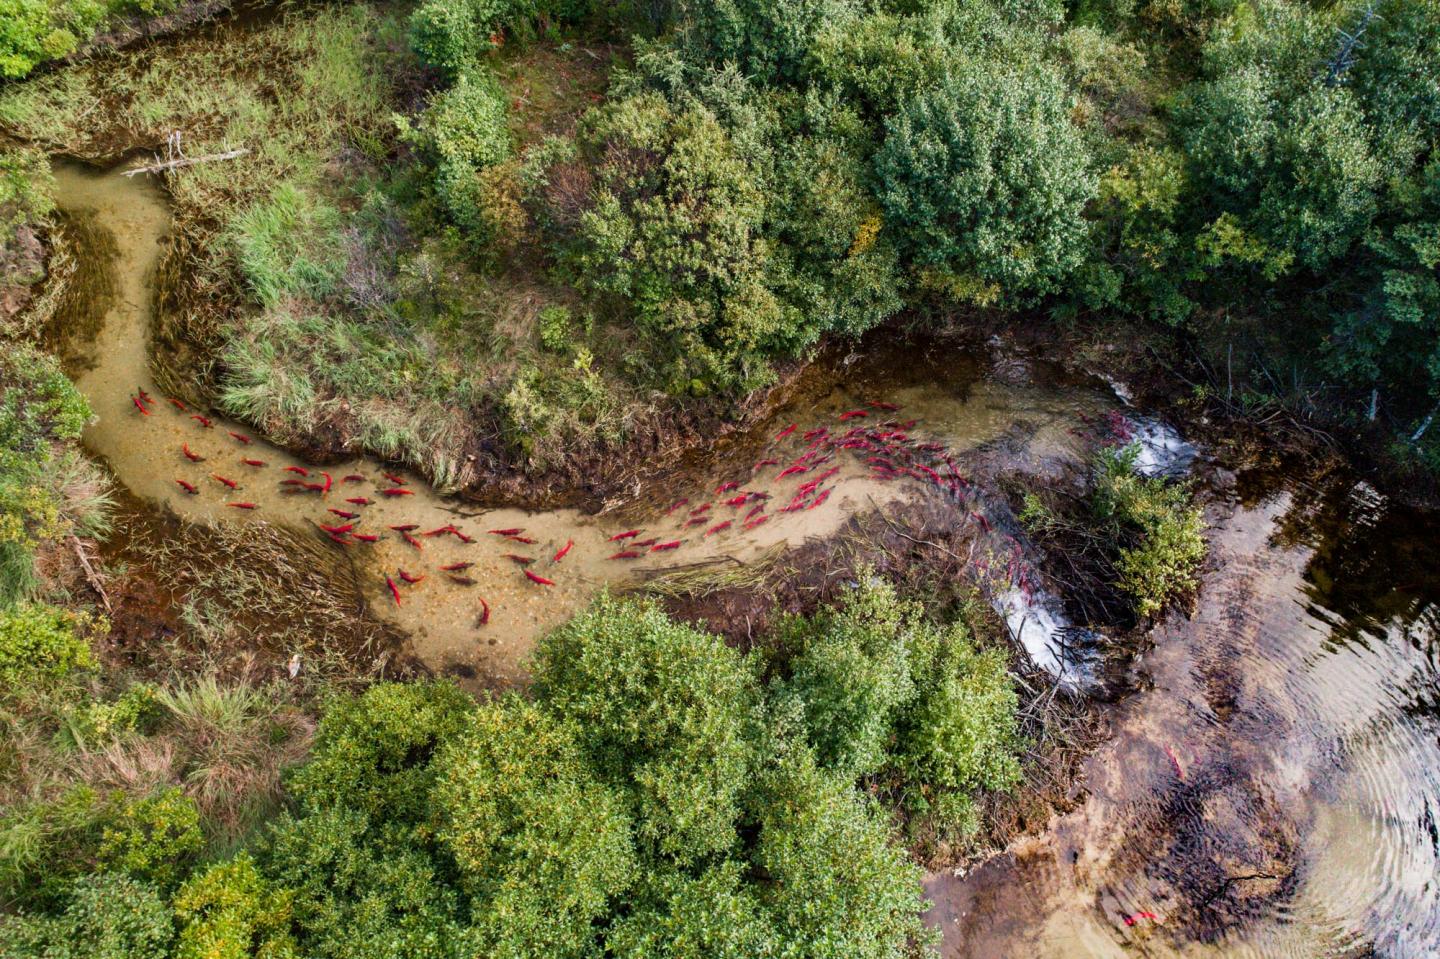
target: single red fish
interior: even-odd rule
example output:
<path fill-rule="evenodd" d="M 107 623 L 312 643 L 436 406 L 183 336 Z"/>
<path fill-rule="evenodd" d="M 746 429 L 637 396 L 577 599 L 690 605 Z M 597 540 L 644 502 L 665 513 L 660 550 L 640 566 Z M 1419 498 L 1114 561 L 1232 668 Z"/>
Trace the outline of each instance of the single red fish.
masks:
<path fill-rule="evenodd" d="M 407 532 L 401 532 L 400 534 L 406 543 L 418 550 L 423 550 L 423 545 L 421 541 L 411 535 Z"/>
<path fill-rule="evenodd" d="M 411 523 L 410 524 L 392 525 L 387 528 L 399 532 L 408 532 L 417 529 L 419 524 Z"/>
<path fill-rule="evenodd" d="M 246 446 L 252 443 L 252 439 L 246 435 L 232 431 L 227 431 L 230 436 Z"/>
<path fill-rule="evenodd" d="M 323 487 L 321 491 L 324 494 L 329 492 L 333 484 L 333 480 L 330 474 L 322 471 L 321 474 L 324 478 Z"/>
<path fill-rule="evenodd" d="M 573 540 L 567 540 L 566 545 L 557 551 L 552 558 L 552 562 L 558 562 L 566 556 L 570 552 L 574 545 Z"/>
<path fill-rule="evenodd" d="M 759 460 L 752 468 L 752 472 L 767 466 L 778 465 L 780 461 L 778 459 L 770 458 Z"/>
<path fill-rule="evenodd" d="M 459 562 L 439 567 L 442 571 L 449 572 L 456 572 L 463 571 L 473 566 L 472 562 L 466 561 L 464 562 Z"/>
<path fill-rule="evenodd" d="M 285 466 L 283 471 L 295 473 L 301 476 L 308 477 L 309 475 L 309 471 L 301 466 Z"/>
<path fill-rule="evenodd" d="M 725 505 L 736 508 L 744 505 L 749 499 L 749 494 L 744 494 L 725 500 Z"/>
<path fill-rule="evenodd" d="M 762 503 L 755 506 L 742 518 L 742 522 L 747 521 L 759 513 L 764 511 L 766 505 Z"/>
<path fill-rule="evenodd" d="M 650 552 L 672 550 L 678 548 L 681 544 L 682 540 L 676 540 L 654 545 L 650 548 Z"/>
<path fill-rule="evenodd" d="M 691 518 L 684 524 L 686 528 L 702 525 L 708 522 L 709 518 L 705 516 L 696 516 Z"/>
<path fill-rule="evenodd" d="M 266 466 L 266 462 L 261 460 L 249 458 L 242 458 L 241 462 L 245 465 L 253 467 L 262 467 Z"/>
<path fill-rule="evenodd" d="M 354 533 L 353 536 L 356 540 L 368 543 L 374 543 L 378 541 L 380 537 L 376 534 Z"/>
<path fill-rule="evenodd" d="M 1159 917 L 1154 913 L 1146 911 L 1141 911 L 1124 917 L 1125 925 L 1133 927 L 1141 919 L 1146 919 L 1152 921 L 1159 921 Z"/>
<path fill-rule="evenodd" d="M 606 541 L 613 542 L 633 538 L 639 535 L 642 530 L 636 529 L 615 534 Z"/>
<path fill-rule="evenodd" d="M 432 537 L 448 533 L 455 531 L 455 527 L 451 524 L 424 532 L 421 534 L 426 537 Z"/>
<path fill-rule="evenodd" d="M 676 502 L 666 511 L 666 515 L 670 515 L 678 509 L 686 505 L 690 502 L 688 498 L 683 498 Z"/>
<path fill-rule="evenodd" d="M 403 569 L 399 569 L 398 573 L 402 580 L 408 584 L 413 585 L 421 581 L 425 578 L 423 574 L 418 576 L 414 575 Z"/>
<path fill-rule="evenodd" d="M 1170 746 L 1166 745 L 1164 749 L 1172 764 L 1179 779 L 1185 780 L 1185 775 L 1178 758 Z"/>
<path fill-rule="evenodd" d="M 365 481 L 365 477 L 359 474 L 347 474 L 341 481 L 345 483 L 357 483 Z"/>
<path fill-rule="evenodd" d="M 188 444 L 182 444 L 182 454 L 188 459 L 193 462 L 200 462 L 204 461 L 205 457 L 192 451 L 188 448 Z"/>
<path fill-rule="evenodd" d="M 782 439 L 794 433 L 798 428 L 798 424 L 792 423 L 776 435 L 775 439 L 778 440 Z"/>
<path fill-rule="evenodd" d="M 187 408 L 181 400 L 173 397 L 167 397 L 167 401 L 171 404 L 178 410 L 182 412 L 186 412 Z"/>
<path fill-rule="evenodd" d="M 392 595 L 397 606 L 402 605 L 400 593 L 397 586 L 392 578 L 386 575 L 386 583 Z"/>
<path fill-rule="evenodd" d="M 142 388 L 137 388 L 138 397 L 145 403 L 150 404 L 154 402 L 153 398 Z"/>
<path fill-rule="evenodd" d="M 388 488 L 379 490 L 379 494 L 388 497 L 396 497 L 414 495 L 412 490 L 400 488 Z"/>
<path fill-rule="evenodd" d="M 478 621 L 478 626 L 484 626 L 488 624 L 490 617 L 490 609 L 487 602 L 482 598 L 479 599 L 482 607 L 482 611 Z"/>
<path fill-rule="evenodd" d="M 781 479 L 789 475 L 808 472 L 810 467 L 803 465 L 792 465 L 784 470 L 778 475 L 777 479 Z"/>
<path fill-rule="evenodd" d="M 654 537 L 644 540 L 635 540 L 627 545 L 631 548 L 639 548 L 651 546 L 659 541 L 658 537 Z"/>
<path fill-rule="evenodd" d="M 407 485 L 407 481 L 399 476 L 386 472 L 382 472 L 382 476 L 388 480 L 393 484 L 397 486 L 402 486 Z"/>
<path fill-rule="evenodd" d="M 304 481 L 297 478 L 289 478 L 280 481 L 279 485 L 293 487 L 301 486 L 305 485 Z"/>
<path fill-rule="evenodd" d="M 345 502 L 350 504 L 364 506 L 373 505 L 374 502 L 364 497 L 354 497 L 345 499 Z"/>
<path fill-rule="evenodd" d="M 980 524 L 984 531 L 988 533 L 991 528 L 991 526 L 988 520 L 983 514 L 974 511 L 970 511 L 970 516 L 976 520 Z"/>
<path fill-rule="evenodd" d="M 735 481 L 721 483 L 715 490 L 715 495 L 720 495 L 739 488 L 740 483 Z"/>
<path fill-rule="evenodd" d="M 149 411 L 138 397 L 132 397 L 132 402 L 136 408 L 140 411 L 142 415 L 148 416 L 151 415 Z"/>
<path fill-rule="evenodd" d="M 691 511 L 689 515 L 694 516 L 700 516 L 708 511 L 713 504 L 709 503 L 706 503 L 701 506 Z"/>
<path fill-rule="evenodd" d="M 235 481 L 222 476 L 221 475 L 212 473 L 211 476 L 218 482 L 233 490 L 238 488 L 238 483 Z"/>
<path fill-rule="evenodd" d="M 745 523 L 743 528 L 746 530 L 751 530 L 768 521 L 769 517 L 768 515 L 762 515 Z"/>
<path fill-rule="evenodd" d="M 446 577 L 452 582 L 464 586 L 471 586 L 475 585 L 477 581 L 470 577 L 466 576 L 450 575 Z"/>
<path fill-rule="evenodd" d="M 841 468 L 838 466 L 831 468 L 818 476 L 815 481 L 819 483 L 840 472 Z"/>
<path fill-rule="evenodd" d="M 515 536 L 509 536 L 504 538 L 512 541 L 527 545 L 531 545 L 536 544 L 537 540 L 527 537 L 517 535 Z"/>
<path fill-rule="evenodd" d="M 523 571 L 527 578 L 538 585 L 547 586 L 555 586 L 555 582 L 537 574 L 528 569 Z"/>
<path fill-rule="evenodd" d="M 839 418 L 841 421 L 845 421 L 853 419 L 866 417 L 869 414 L 864 410 L 851 410 L 840 414 Z"/>
<path fill-rule="evenodd" d="M 824 503 L 830 495 L 831 491 L 829 488 L 821 492 L 810 504 L 806 509 L 813 509 Z"/>
<path fill-rule="evenodd" d="M 348 523 L 340 526 L 330 526 L 322 524 L 317 524 L 319 528 L 328 533 L 335 535 L 341 535 L 349 533 L 355 528 L 355 523 Z"/>
<path fill-rule="evenodd" d="M 889 412 L 899 411 L 902 407 L 896 404 L 889 402 L 873 402 L 868 405 L 873 409 Z"/>
<path fill-rule="evenodd" d="M 504 553 L 506 554 L 501 554 L 503 558 L 507 558 L 520 565 L 528 565 L 534 562 L 533 558 L 523 556 L 511 553 Z"/>
<path fill-rule="evenodd" d="M 703 535 L 707 537 L 720 532 L 730 527 L 732 524 L 732 520 L 725 520 L 707 530 Z"/>
<path fill-rule="evenodd" d="M 205 416 L 197 414 L 192 414 L 190 418 L 198 422 L 202 428 L 213 428 L 213 422 Z"/>
<path fill-rule="evenodd" d="M 621 560 L 638 559 L 644 554 L 640 552 L 632 550 L 625 550 L 612 555 L 608 558 L 612 560 Z"/>
<path fill-rule="evenodd" d="M 510 536 L 519 534 L 523 532 L 523 528 L 506 528 L 504 529 L 494 529 L 486 531 L 490 534 L 502 536 Z"/>
<path fill-rule="evenodd" d="M 324 484 L 317 482 L 306 482 L 301 484 L 305 490 L 311 492 L 323 492 L 325 488 Z"/>
<path fill-rule="evenodd" d="M 252 502 L 230 502 L 226 504 L 229 507 L 248 510 L 253 510 L 258 509 L 258 505 Z"/>
<path fill-rule="evenodd" d="M 175 479 L 174 482 L 183 488 L 187 494 L 198 495 L 198 488 L 193 484 L 181 479 Z"/>
<path fill-rule="evenodd" d="M 343 519 L 352 520 L 359 518 L 360 514 L 353 512 L 333 508 L 329 508 L 327 511 Z"/>

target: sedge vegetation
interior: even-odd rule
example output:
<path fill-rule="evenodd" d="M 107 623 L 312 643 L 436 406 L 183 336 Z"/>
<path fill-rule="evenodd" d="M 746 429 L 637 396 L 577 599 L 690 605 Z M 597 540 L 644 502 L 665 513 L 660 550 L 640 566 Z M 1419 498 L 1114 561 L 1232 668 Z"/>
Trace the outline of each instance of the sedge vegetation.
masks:
<path fill-rule="evenodd" d="M 932 938 L 921 924 L 920 871 L 897 842 L 892 811 L 958 838 L 974 832 L 976 796 L 1012 787 L 1019 778 L 1017 700 L 1001 654 L 978 647 L 964 626 L 932 624 L 883 582 L 866 577 L 835 606 L 784 623 L 765 651 L 742 655 L 714 636 L 671 621 L 652 601 L 604 598 L 539 644 L 531 696 L 503 694 L 478 702 L 446 682 L 382 683 L 329 698 L 314 729 L 281 689 L 199 680 L 161 687 L 136 682 L 110 698 L 94 698 L 93 624 L 21 609 L 0 623 L 0 672 L 25 681 L 4 685 L 7 808 L 0 820 L 0 932 L 14 956 L 274 957 L 653 956 L 889 957 L 919 953 Z M 31 643 L 14 643 L 21 620 L 38 618 Z"/>

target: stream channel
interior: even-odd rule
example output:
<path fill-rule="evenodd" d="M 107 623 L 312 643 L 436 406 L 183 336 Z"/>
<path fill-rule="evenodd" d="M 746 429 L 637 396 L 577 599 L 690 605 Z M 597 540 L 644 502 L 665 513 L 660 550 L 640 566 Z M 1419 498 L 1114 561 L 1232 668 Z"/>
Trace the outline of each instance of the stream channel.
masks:
<path fill-rule="evenodd" d="M 1196 467 L 1233 478 L 1205 485 L 1212 552 L 1197 612 L 1154 629 L 1152 648 L 1129 665 L 1128 696 L 1106 708 L 1111 735 L 1086 765 L 1085 795 L 1074 810 L 967 873 L 933 873 L 926 883 L 947 956 L 1432 956 L 1440 953 L 1440 683 L 1437 678 L 1440 525 L 1433 516 L 1397 506 L 1362 482 L 1332 475 L 1318 487 L 1304 477 L 1252 470 L 1231 474 L 1201 452 Z M 1124 406 L 1104 384 L 1060 376 L 1033 362 L 1022 375 L 1001 375 L 972 355 L 896 347 L 832 362 L 820 387 L 804 391 L 753 429 L 724 439 L 629 506 L 595 515 L 571 509 L 484 508 L 434 493 L 416 476 L 363 457 L 319 467 L 302 461 L 208 410 L 180 409 L 160 394 L 148 373 L 154 275 L 171 222 L 164 194 L 146 176 L 127 178 L 56 160 L 57 201 L 64 212 L 106 234 L 112 292 L 84 323 L 90 346 L 67 363 L 96 414 L 83 442 L 129 492 L 158 512 L 201 523 L 265 523 L 328 539 L 347 552 L 369 609 L 408 636 L 416 657 L 436 671 L 460 668 L 504 681 L 523 681 L 525 657 L 539 635 L 565 621 L 602 589 L 668 570 L 751 563 L 836 534 L 852 515 L 929 497 L 954 509 L 958 522 L 978 522 L 994 544 L 983 587 L 1032 659 L 1079 691 L 1085 675 L 1051 640 L 1062 615 L 1025 560 L 1015 519 L 973 471 L 1003 450 L 1007 470 L 1038 474 L 1071 470 L 1085 453 L 1080 426 Z M 1124 412 L 1152 443 L 1145 460 L 1158 470 L 1185 466 L 1194 452 L 1155 420 Z"/>

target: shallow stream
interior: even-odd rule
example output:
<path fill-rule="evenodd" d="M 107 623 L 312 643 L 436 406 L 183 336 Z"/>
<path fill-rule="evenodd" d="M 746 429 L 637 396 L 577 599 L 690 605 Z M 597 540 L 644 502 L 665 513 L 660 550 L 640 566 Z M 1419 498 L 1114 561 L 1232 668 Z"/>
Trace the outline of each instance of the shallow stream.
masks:
<path fill-rule="evenodd" d="M 949 956 L 1283 956 L 1434 955 L 1440 952 L 1440 761 L 1436 630 L 1440 623 L 1440 528 L 1431 516 L 1400 510 L 1360 483 L 1330 480 L 1318 491 L 1293 476 L 1266 476 L 1227 487 L 1212 501 L 1213 555 L 1198 614 L 1157 630 L 1154 650 L 1132 667 L 1136 692 L 1114 710 L 1113 737 L 1088 763 L 1088 798 L 1050 828 L 964 876 L 936 875 L 927 880 Z M 960 521 L 982 521 L 987 501 L 965 482 L 965 466 L 1000 449 L 1009 463 L 1042 474 L 1082 454 L 1078 425 L 1119 405 L 1108 390 L 1015 369 L 995 371 L 966 356 L 904 349 L 837 360 L 829 379 L 743 436 L 716 443 L 626 510 L 595 516 L 572 510 L 481 509 L 432 493 L 419 478 L 365 458 L 317 469 L 207 410 L 181 410 L 158 393 L 148 373 L 151 279 L 170 223 L 164 195 L 149 182 L 59 163 L 55 171 L 61 208 L 114 236 L 114 296 L 96 303 L 99 327 L 77 380 L 97 414 L 84 443 L 136 497 L 187 519 L 215 523 L 271 523 L 329 539 L 352 556 L 371 609 L 410 636 L 417 656 L 435 668 L 466 667 L 496 678 L 519 678 L 535 637 L 571 616 L 601 588 L 663 569 L 748 563 L 835 533 L 853 514 L 918 496 L 948 496 Z M 787 511 L 804 485 L 835 469 Z M 392 527 L 414 524 L 409 543 Z M 854 438 L 880 448 L 845 447 Z"/>

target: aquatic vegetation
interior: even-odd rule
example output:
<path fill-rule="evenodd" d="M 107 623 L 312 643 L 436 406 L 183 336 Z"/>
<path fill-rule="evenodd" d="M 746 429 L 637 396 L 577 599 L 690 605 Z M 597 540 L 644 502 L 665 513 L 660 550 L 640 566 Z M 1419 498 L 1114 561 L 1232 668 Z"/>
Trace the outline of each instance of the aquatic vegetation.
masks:
<path fill-rule="evenodd" d="M 1140 476 L 1134 468 L 1138 447 L 1104 447 L 1097 454 L 1093 508 L 1118 554 L 1116 565 L 1119 588 L 1131 598 L 1138 617 L 1153 617 L 1169 605 L 1192 595 L 1197 585 L 1199 565 L 1205 554 L 1204 523 L 1201 511 L 1183 485 L 1168 483 L 1161 478 Z"/>

